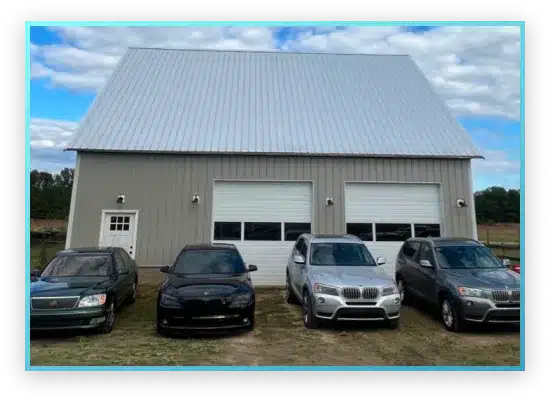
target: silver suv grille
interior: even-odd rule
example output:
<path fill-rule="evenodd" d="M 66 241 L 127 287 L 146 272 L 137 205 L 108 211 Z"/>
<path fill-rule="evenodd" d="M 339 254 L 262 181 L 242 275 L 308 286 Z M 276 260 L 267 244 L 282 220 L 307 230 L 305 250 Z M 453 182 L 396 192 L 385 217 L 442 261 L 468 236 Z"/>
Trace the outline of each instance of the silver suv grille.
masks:
<path fill-rule="evenodd" d="M 516 290 L 512 291 L 502 290 L 494 290 L 496 291 L 492 291 L 492 296 L 494 301 L 497 302 L 519 302 L 520 300 L 520 291 Z"/>
<path fill-rule="evenodd" d="M 347 287 L 349 288 L 343 288 L 342 293 L 345 298 L 352 299 L 359 299 L 361 295 L 360 290 L 357 288 Z"/>
<path fill-rule="evenodd" d="M 371 288 L 363 288 L 363 289 L 362 297 L 365 299 L 374 299 L 378 297 L 378 288 L 374 287 L 369 287 Z"/>

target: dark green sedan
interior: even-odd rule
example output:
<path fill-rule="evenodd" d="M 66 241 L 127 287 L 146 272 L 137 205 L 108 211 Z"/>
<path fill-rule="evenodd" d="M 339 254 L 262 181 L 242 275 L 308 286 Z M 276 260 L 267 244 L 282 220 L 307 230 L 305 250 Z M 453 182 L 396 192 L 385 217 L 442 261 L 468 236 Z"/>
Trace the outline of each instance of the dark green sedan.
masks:
<path fill-rule="evenodd" d="M 42 271 L 31 271 L 30 304 L 30 331 L 85 329 L 97 329 L 104 333 L 109 333 L 114 327 L 116 310 L 125 303 L 135 301 L 137 296 L 138 270 L 136 262 L 124 249 L 115 247 L 71 248 L 59 252 Z"/>

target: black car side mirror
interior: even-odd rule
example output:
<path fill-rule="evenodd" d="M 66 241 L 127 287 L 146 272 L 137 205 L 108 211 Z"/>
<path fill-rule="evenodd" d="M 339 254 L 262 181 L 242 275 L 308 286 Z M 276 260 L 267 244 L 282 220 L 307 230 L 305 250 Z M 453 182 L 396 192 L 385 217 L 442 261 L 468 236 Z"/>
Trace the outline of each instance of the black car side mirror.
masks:
<path fill-rule="evenodd" d="M 160 268 L 160 272 L 165 273 L 169 273 L 170 268 L 171 267 L 167 265 L 165 266 L 164 266 Z"/>
<path fill-rule="evenodd" d="M 248 268 L 248 272 L 253 272 L 258 270 L 258 267 L 255 265 L 249 265 Z"/>
<path fill-rule="evenodd" d="M 32 270 L 30 273 L 31 278 L 36 278 L 40 277 L 41 273 L 41 271 L 37 269 L 36 270 Z"/>

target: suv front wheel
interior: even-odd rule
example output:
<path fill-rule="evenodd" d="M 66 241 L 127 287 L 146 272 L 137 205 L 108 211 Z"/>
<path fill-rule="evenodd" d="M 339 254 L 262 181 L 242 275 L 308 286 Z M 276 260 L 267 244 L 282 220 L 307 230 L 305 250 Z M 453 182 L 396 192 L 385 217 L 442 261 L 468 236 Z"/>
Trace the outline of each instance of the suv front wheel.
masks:
<path fill-rule="evenodd" d="M 441 316 L 444 326 L 448 331 L 457 332 L 462 331 L 464 323 L 459 314 L 457 308 L 451 300 L 447 297 L 444 297 L 441 303 Z"/>
<path fill-rule="evenodd" d="M 303 318 L 304 326 L 309 329 L 314 329 L 318 328 L 319 324 L 319 319 L 313 314 L 312 300 L 307 290 L 305 290 L 303 296 Z"/>

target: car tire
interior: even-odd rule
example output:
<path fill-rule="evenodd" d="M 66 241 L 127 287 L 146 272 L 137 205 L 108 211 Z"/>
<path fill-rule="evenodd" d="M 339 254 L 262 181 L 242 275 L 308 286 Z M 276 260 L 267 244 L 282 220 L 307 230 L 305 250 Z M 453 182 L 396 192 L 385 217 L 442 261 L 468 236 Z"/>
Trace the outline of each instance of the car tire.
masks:
<path fill-rule="evenodd" d="M 458 312 L 456 305 L 448 297 L 444 297 L 441 302 L 440 313 L 442 320 L 445 329 L 451 332 L 459 332 L 463 330 L 465 324 Z"/>
<path fill-rule="evenodd" d="M 387 321 L 389 322 L 388 323 L 388 326 L 389 328 L 394 330 L 399 328 L 400 319 L 398 318 Z"/>
<path fill-rule="evenodd" d="M 134 304 L 137 298 L 137 281 L 134 281 L 133 286 L 132 284 L 131 292 L 129 298 L 129 304 Z"/>
<path fill-rule="evenodd" d="M 115 321 L 115 304 L 113 300 L 108 307 L 108 311 L 106 316 L 106 320 L 102 326 L 101 327 L 101 333 L 106 334 L 110 333 L 113 329 Z"/>
<path fill-rule="evenodd" d="M 397 280 L 397 286 L 399 291 L 400 297 L 400 301 L 402 305 L 406 305 L 409 304 L 410 296 L 409 292 L 407 290 L 403 279 L 399 277 Z"/>
<path fill-rule="evenodd" d="M 299 302 L 292 288 L 289 276 L 287 272 L 286 276 L 286 280 L 285 291 L 286 302 L 289 304 L 298 304 Z"/>
<path fill-rule="evenodd" d="M 249 317 L 250 325 L 247 327 L 247 331 L 253 331 L 255 328 L 255 315 L 253 312 Z"/>
<path fill-rule="evenodd" d="M 303 309 L 303 318 L 304 326 L 308 329 L 317 329 L 319 326 L 319 320 L 313 313 L 312 300 L 307 290 L 303 293 L 303 303 L 302 301 Z"/>
<path fill-rule="evenodd" d="M 158 318 L 157 317 L 156 324 L 156 330 L 157 334 L 162 335 L 160 336 L 165 336 L 166 334 L 165 330 L 162 326 L 161 324 L 161 320 Z"/>

